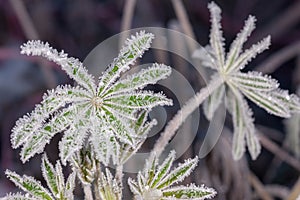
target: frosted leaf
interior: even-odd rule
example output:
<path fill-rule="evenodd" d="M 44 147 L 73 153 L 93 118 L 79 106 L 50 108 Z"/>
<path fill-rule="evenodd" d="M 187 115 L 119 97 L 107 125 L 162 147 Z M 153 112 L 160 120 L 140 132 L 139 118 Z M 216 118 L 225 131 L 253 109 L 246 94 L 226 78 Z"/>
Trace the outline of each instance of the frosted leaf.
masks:
<path fill-rule="evenodd" d="M 197 186 L 193 184 L 190 185 L 186 186 L 176 186 L 169 189 L 164 190 L 163 195 L 165 198 L 163 199 L 169 200 L 174 199 L 174 198 L 183 200 L 186 199 L 195 199 L 199 200 L 210 199 L 214 197 L 217 193 L 214 189 L 203 186 L 205 185 Z"/>
<path fill-rule="evenodd" d="M 117 78 L 119 78 L 121 73 L 126 71 L 129 70 L 129 66 L 133 64 L 134 64 L 135 60 L 142 55 L 145 51 L 149 49 L 150 47 L 151 42 L 154 37 L 154 35 L 150 33 L 146 33 L 142 31 L 131 37 L 131 39 L 126 40 L 125 45 L 120 51 L 120 52 L 117 58 L 115 58 L 103 75 L 100 77 L 98 89 L 98 93 L 101 94 L 105 92 L 111 88 L 111 84 L 116 81 Z"/>
<path fill-rule="evenodd" d="M 44 154 L 42 160 L 42 174 L 47 184 L 47 185 L 52 193 L 56 198 L 59 198 L 59 187 L 56 182 L 57 174 L 53 166 L 49 161 L 46 155 L 47 154 Z"/>
<path fill-rule="evenodd" d="M 299 113 L 300 111 L 300 101 L 298 96 L 294 94 L 289 94 L 289 92 L 287 90 L 277 89 L 276 90 L 272 92 L 272 96 L 277 99 L 278 99 L 284 103 L 289 109 L 291 113 Z"/>
<path fill-rule="evenodd" d="M 235 62 L 242 51 L 243 44 L 245 43 L 247 39 L 250 35 L 253 30 L 254 30 L 255 26 L 255 22 L 256 20 L 254 16 L 249 16 L 245 23 L 245 24 L 241 32 L 239 33 L 238 34 L 236 38 L 231 45 L 229 53 L 227 55 L 225 66 L 225 70 L 227 71 L 231 71 L 231 67 L 233 67 L 233 63 Z"/>
<path fill-rule="evenodd" d="M 272 93 L 266 93 L 257 91 L 247 90 L 242 90 L 243 94 L 256 104 L 264 109 L 271 114 L 273 114 L 285 118 L 290 117 L 290 111 L 287 105 L 280 99 L 272 95 Z"/>
<path fill-rule="evenodd" d="M 121 186 L 115 178 L 114 179 L 110 171 L 106 168 L 105 171 L 105 173 L 101 172 L 101 174 L 98 178 L 97 183 L 98 181 L 98 188 L 95 189 L 99 191 L 98 192 L 99 194 L 101 199 L 108 199 L 117 200 L 121 200 L 122 192 L 122 188 Z"/>
<path fill-rule="evenodd" d="M 157 157 L 150 161 L 148 159 L 142 172 L 138 172 L 137 181 L 135 181 L 130 178 L 128 180 L 128 184 L 136 199 L 145 200 L 177 199 L 206 199 L 212 197 L 217 193 L 212 189 L 206 188 L 203 186 L 197 186 L 193 185 L 187 186 L 176 186 L 172 188 L 171 186 L 180 182 L 187 176 L 191 173 L 191 171 L 195 168 L 199 158 L 189 159 L 184 162 L 178 165 L 175 169 L 171 170 L 171 167 L 175 159 L 175 151 L 171 151 L 171 152 L 161 165 L 159 165 Z M 200 190 L 203 192 L 200 194 Z"/>
<path fill-rule="evenodd" d="M 35 56 L 41 56 L 46 58 L 51 61 L 52 61 L 61 66 L 64 71 L 73 79 L 78 83 L 87 89 L 92 93 L 95 93 L 96 86 L 92 75 L 88 74 L 87 70 L 79 60 L 71 57 L 69 58 L 63 51 L 59 52 L 55 49 L 52 48 L 48 43 L 44 43 L 38 40 L 34 41 L 34 40 L 30 41 L 29 41 L 21 46 L 21 54 L 23 54 Z"/>
<path fill-rule="evenodd" d="M 254 71 L 251 71 L 247 73 L 242 73 L 238 72 L 233 74 L 230 80 L 232 82 L 234 82 L 234 85 L 242 90 L 264 91 L 270 91 L 275 89 L 278 88 L 279 84 L 278 84 L 277 80 L 273 79 L 270 77 L 266 75 L 263 76 L 262 73 Z"/>
<path fill-rule="evenodd" d="M 167 78 L 171 73 L 171 68 L 168 66 L 161 64 L 154 63 L 150 68 L 144 69 L 137 73 L 131 75 L 120 81 L 114 85 L 111 89 L 113 92 L 108 94 L 110 95 L 114 94 L 123 93 L 139 89 L 141 89 L 147 85 L 150 84 L 154 84 L 158 81 Z"/>
<path fill-rule="evenodd" d="M 6 170 L 5 174 L 14 184 L 24 191 L 27 192 L 33 196 L 37 198 L 40 198 L 46 200 L 54 200 L 49 191 L 42 186 L 40 182 L 32 178 L 25 175 L 22 177 L 17 174 L 14 172 L 7 170 Z"/>
<path fill-rule="evenodd" d="M 233 144 L 232 151 L 234 160 L 239 160 L 243 155 L 245 151 L 245 137 L 247 143 L 248 149 L 253 160 L 255 160 L 261 151 L 261 147 L 257 137 L 255 134 L 255 129 L 253 120 L 252 113 L 247 103 L 240 92 L 236 88 L 232 88 L 231 92 L 229 92 L 228 97 L 228 110 L 231 112 L 233 120 L 234 132 L 232 146 Z"/>
<path fill-rule="evenodd" d="M 2 200 L 39 200 L 39 199 L 29 195 L 28 193 L 26 194 L 16 193 L 14 194 L 9 194 L 6 196 L 2 198 L 0 198 Z"/>
<path fill-rule="evenodd" d="M 164 95 L 163 94 L 146 91 L 147 92 L 135 92 L 123 94 L 118 95 L 111 97 L 108 98 L 109 102 L 104 102 L 107 104 L 113 105 L 127 107 L 125 108 L 144 109 L 150 109 L 153 107 L 160 105 L 172 105 L 172 101 L 169 99 Z"/>
<path fill-rule="evenodd" d="M 270 44 L 270 36 L 267 36 L 266 38 L 254 45 L 239 56 L 236 61 L 232 64 L 231 71 L 236 71 L 241 70 L 254 58 L 260 53 L 269 48 Z"/>
<path fill-rule="evenodd" d="M 210 40 L 210 44 L 216 57 L 218 68 L 219 69 L 223 68 L 225 60 L 224 40 L 221 29 L 221 9 L 213 2 L 212 2 L 208 4 L 209 12 L 210 10 L 211 19 L 211 23 Z"/>

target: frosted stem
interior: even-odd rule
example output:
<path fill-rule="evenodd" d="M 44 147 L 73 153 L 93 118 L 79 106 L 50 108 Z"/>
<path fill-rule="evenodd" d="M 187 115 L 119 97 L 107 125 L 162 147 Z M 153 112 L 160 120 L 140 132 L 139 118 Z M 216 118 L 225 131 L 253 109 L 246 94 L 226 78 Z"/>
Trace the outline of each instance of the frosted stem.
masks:
<path fill-rule="evenodd" d="M 164 131 L 162 132 L 160 137 L 155 144 L 153 149 L 150 155 L 150 159 L 148 160 L 152 160 L 155 157 L 159 157 L 171 138 L 172 138 L 178 129 L 183 123 L 186 119 L 207 97 L 223 83 L 223 79 L 222 78 L 218 78 L 211 81 L 207 86 L 207 87 L 201 89 L 200 91 L 187 101 L 187 102 L 176 114 L 173 118 L 167 125 Z"/>
<path fill-rule="evenodd" d="M 92 192 L 91 187 L 90 185 L 85 185 L 87 184 L 83 185 L 84 194 L 85 198 L 85 200 L 93 200 L 93 196 Z"/>

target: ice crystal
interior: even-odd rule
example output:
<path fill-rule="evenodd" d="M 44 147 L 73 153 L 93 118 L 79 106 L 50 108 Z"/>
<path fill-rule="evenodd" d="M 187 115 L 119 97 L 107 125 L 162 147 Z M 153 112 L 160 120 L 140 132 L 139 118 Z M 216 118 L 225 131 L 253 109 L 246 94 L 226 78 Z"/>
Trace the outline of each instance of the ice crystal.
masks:
<path fill-rule="evenodd" d="M 55 89 L 49 91 L 45 94 L 41 103 L 36 106 L 34 110 L 17 121 L 12 133 L 11 139 L 14 149 L 22 146 L 21 155 L 21 160 L 24 162 L 36 154 L 42 152 L 45 146 L 56 133 L 64 131 L 64 135 L 59 144 L 60 157 L 64 165 L 69 160 L 82 148 L 87 140 L 90 144 L 92 150 L 100 161 L 107 164 L 112 156 L 115 164 L 121 159 L 116 154 L 120 152 L 123 147 L 136 149 L 143 139 L 147 131 L 142 134 L 138 131 L 135 132 L 136 126 L 153 126 L 145 122 L 139 125 L 136 124 L 139 113 L 143 110 L 151 110 L 154 106 L 161 105 L 171 105 L 172 101 L 167 98 L 164 94 L 140 90 L 149 84 L 154 84 L 158 81 L 167 77 L 171 72 L 170 67 L 160 64 L 155 63 L 153 66 L 120 80 L 121 73 L 127 71 L 137 58 L 141 57 L 144 52 L 148 49 L 153 38 L 153 34 L 141 31 L 126 41 L 125 45 L 118 55 L 99 79 L 99 84 L 97 85 L 93 77 L 87 71 L 81 62 L 74 58 L 70 58 L 63 51 L 59 52 L 51 47 L 46 43 L 39 41 L 30 41 L 21 46 L 21 53 L 36 56 L 42 56 L 60 65 L 67 74 L 78 83 L 78 87 L 66 86 L 59 86 Z"/>
<path fill-rule="evenodd" d="M 253 122 L 252 112 L 244 98 L 244 96 L 271 114 L 286 118 L 291 116 L 291 113 L 300 112 L 300 103 L 298 97 L 293 94 L 290 95 L 287 91 L 279 89 L 279 85 L 277 81 L 269 76 L 267 76 L 255 71 L 246 73 L 241 71 L 254 57 L 268 48 L 270 44 L 270 35 L 247 50 L 242 50 L 243 45 L 255 27 L 255 17 L 251 16 L 247 19 L 243 28 L 231 45 L 228 54 L 225 53 L 224 44 L 224 40 L 221 29 L 221 9 L 212 1 L 208 6 L 211 16 L 211 21 L 212 25 L 210 33 L 210 44 L 204 49 L 199 49 L 194 53 L 194 57 L 201 59 L 204 66 L 217 70 L 212 79 L 222 78 L 224 83 L 207 98 L 204 103 L 204 113 L 210 121 L 215 111 L 226 96 L 227 100 L 227 108 L 233 117 L 234 132 L 232 153 L 233 151 L 233 156 L 236 160 L 241 158 L 245 151 L 245 144 L 247 144 L 252 159 L 256 159 L 261 149 L 258 138 L 255 133 L 255 128 Z"/>

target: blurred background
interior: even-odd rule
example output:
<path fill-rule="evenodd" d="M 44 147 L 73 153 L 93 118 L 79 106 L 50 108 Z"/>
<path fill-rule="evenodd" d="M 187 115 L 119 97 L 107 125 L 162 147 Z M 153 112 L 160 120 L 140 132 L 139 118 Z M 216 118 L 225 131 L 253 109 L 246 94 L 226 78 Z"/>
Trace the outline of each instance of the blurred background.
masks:
<path fill-rule="evenodd" d="M 58 66 L 39 58 L 19 55 L 19 46 L 29 39 L 38 39 L 49 42 L 55 48 L 62 49 L 70 55 L 83 61 L 90 51 L 97 45 L 107 38 L 127 29 L 148 26 L 164 27 L 180 31 L 192 37 L 204 46 L 208 43 L 210 22 L 207 6 L 209 1 L 204 0 L 76 0 L 0 0 L 0 139 L 0 196 L 17 190 L 4 176 L 5 169 L 14 170 L 21 174 L 33 175 L 41 180 L 40 165 L 40 156 L 37 156 L 23 166 L 18 155 L 19 149 L 13 150 L 10 146 L 10 134 L 16 120 L 33 109 L 35 104 L 40 101 L 44 92 L 60 84 L 69 84 L 73 83 Z M 185 181 L 215 187 L 219 194 L 215 199 L 295 199 L 295 195 L 300 194 L 300 182 L 299 177 L 300 161 L 290 144 L 285 142 L 288 134 L 282 119 L 269 115 L 264 111 L 250 104 L 254 111 L 255 120 L 261 139 L 263 151 L 256 161 L 251 161 L 248 155 L 238 162 L 232 160 L 231 151 L 231 127 L 229 119 L 228 125 L 214 149 L 208 156 L 201 160 L 194 175 Z M 270 74 L 279 81 L 281 88 L 296 92 L 300 82 L 300 0 L 215 0 L 222 10 L 222 25 L 227 48 L 243 26 L 244 22 L 250 14 L 257 17 L 257 27 L 245 46 L 245 48 L 270 34 L 272 38 L 272 44 L 269 50 L 258 56 L 247 68 Z M 176 67 L 191 83 L 196 92 L 203 86 L 200 78 L 191 73 L 188 62 L 168 56 L 161 52 L 152 54 L 152 60 L 166 63 Z M 201 127 L 205 130 L 207 122 L 200 122 L 200 128 L 192 145 L 181 158 L 193 157 L 199 150 L 199 146 L 204 136 Z M 46 149 L 52 161 L 58 158 L 56 146 L 60 138 L 59 134 Z M 156 137 L 149 139 L 144 146 L 144 150 L 153 146 Z M 179 108 L 175 105 L 169 112 L 170 118 Z M 76 192 L 80 198 L 81 193 L 78 187 Z"/>

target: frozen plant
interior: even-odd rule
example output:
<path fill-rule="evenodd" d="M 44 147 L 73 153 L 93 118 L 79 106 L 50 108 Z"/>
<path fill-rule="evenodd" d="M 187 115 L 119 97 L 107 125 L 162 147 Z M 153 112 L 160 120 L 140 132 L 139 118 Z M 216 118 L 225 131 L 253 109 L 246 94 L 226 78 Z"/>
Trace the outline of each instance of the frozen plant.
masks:
<path fill-rule="evenodd" d="M 271 114 L 286 118 L 290 117 L 292 113 L 299 112 L 300 108 L 299 98 L 294 94 L 289 94 L 288 91 L 280 89 L 277 81 L 269 76 L 254 71 L 246 72 L 242 72 L 246 65 L 257 55 L 269 47 L 270 43 L 270 36 L 268 36 L 258 43 L 254 45 L 249 49 L 243 51 L 242 47 L 255 27 L 255 17 L 251 16 L 247 19 L 243 28 L 231 45 L 228 53 L 225 55 L 224 44 L 224 39 L 222 35 L 220 20 L 221 20 L 221 10 L 213 1 L 208 5 L 211 15 L 211 21 L 212 25 L 210 35 L 210 44 L 205 49 L 198 49 L 193 56 L 202 60 L 203 65 L 217 71 L 212 77 L 212 82 L 217 84 L 211 94 L 204 102 L 203 109 L 207 119 L 211 120 L 214 113 L 225 97 L 227 110 L 231 113 L 232 117 L 234 130 L 232 152 L 234 159 L 238 160 L 244 155 L 246 143 L 252 159 L 256 159 L 260 152 L 261 148 L 258 138 L 255 133 L 254 120 L 252 116 L 252 112 L 248 105 L 244 96 Z"/>
<path fill-rule="evenodd" d="M 52 200 L 57 199 L 61 200 L 74 199 L 73 190 L 76 182 L 75 177 L 80 180 L 86 199 L 118 200 L 122 198 L 122 166 L 139 148 L 145 140 L 150 129 L 156 124 L 156 120 L 148 121 L 147 117 L 152 108 L 159 105 L 172 105 L 172 101 L 163 94 L 142 90 L 147 84 L 154 84 L 158 81 L 167 77 L 171 72 L 171 67 L 156 63 L 151 67 L 121 79 L 121 74 L 129 70 L 131 65 L 149 48 L 154 35 L 141 31 L 127 40 L 124 47 L 102 75 L 97 83 L 79 60 L 68 56 L 63 51 L 59 52 L 41 41 L 30 41 L 21 46 L 21 53 L 36 56 L 41 56 L 58 64 L 73 80 L 77 82 L 78 86 L 59 86 L 55 89 L 49 91 L 45 94 L 41 103 L 35 106 L 33 111 L 19 119 L 12 131 L 11 140 L 13 148 L 22 147 L 20 154 L 21 160 L 25 162 L 35 155 L 44 151 L 45 147 L 57 133 L 62 132 L 63 136 L 59 144 L 59 156 L 63 165 L 70 164 L 72 171 L 65 183 L 60 160 L 56 163 L 55 168 L 44 154 L 42 161 L 42 169 L 43 175 L 49 189 L 45 188 L 40 182 L 29 176 L 20 176 L 14 172 L 7 170 L 6 175 L 14 184 L 24 191 L 24 193 L 9 194 L 2 200 L 35 200 L 39 199 Z M 159 167 L 155 161 L 154 171 L 158 168 L 159 177 L 153 179 L 159 181 L 157 186 L 164 185 L 151 192 L 144 181 L 137 191 L 151 199 L 161 188 L 161 192 L 156 199 L 204 199 L 213 197 L 216 193 L 213 189 L 195 185 L 180 187 L 166 188 L 184 179 L 196 165 L 198 158 L 187 161 L 171 172 L 171 176 L 165 176 L 169 171 L 175 157 L 173 152 L 170 157 Z M 114 176 L 107 168 L 109 163 L 116 167 L 116 172 Z M 138 185 L 141 185 L 141 175 L 138 175 Z M 134 181 L 130 180 L 130 185 L 134 185 Z M 157 187 L 152 183 L 151 187 Z M 146 178 L 150 178 L 147 174 Z"/>

